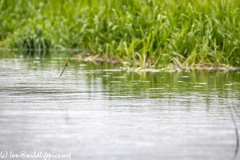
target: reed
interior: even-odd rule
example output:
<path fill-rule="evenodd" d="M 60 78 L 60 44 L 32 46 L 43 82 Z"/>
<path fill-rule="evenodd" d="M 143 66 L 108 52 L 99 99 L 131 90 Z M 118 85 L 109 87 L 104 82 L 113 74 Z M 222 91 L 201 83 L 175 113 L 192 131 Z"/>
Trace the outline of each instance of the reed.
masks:
<path fill-rule="evenodd" d="M 47 0 L 4 0 L 0 2 L 0 35 L 1 47 L 14 47 L 23 50 L 39 50 L 43 51 L 73 48 L 78 48 L 103 57 L 113 57 L 117 58 L 125 65 L 135 67 L 151 67 L 155 68 L 162 67 L 172 64 L 183 66 L 193 66 L 201 64 L 212 64 L 216 66 L 223 64 L 234 66 L 240 66 L 240 16 L 239 12 L 240 6 L 240 1 L 218 0 L 209 1 L 205 0 L 122 0 L 117 1 L 111 0 L 106 1 L 92 0 L 63 0 L 59 1 Z"/>

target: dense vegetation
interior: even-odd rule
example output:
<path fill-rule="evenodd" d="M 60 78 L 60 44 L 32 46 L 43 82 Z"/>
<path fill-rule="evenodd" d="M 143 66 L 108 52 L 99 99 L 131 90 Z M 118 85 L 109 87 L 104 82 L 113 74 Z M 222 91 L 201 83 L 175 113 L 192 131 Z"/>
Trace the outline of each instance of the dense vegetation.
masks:
<path fill-rule="evenodd" d="M 139 66 L 160 67 L 165 66 L 171 63 L 181 66 L 194 66 L 198 64 L 206 65 L 211 64 L 218 65 L 222 64 L 236 66 L 240 66 L 240 1 L 236 0 L 214 0 L 210 1 L 206 0 L 105 0 L 10 0 L 0 0 L 0 44 L 2 48 L 17 48 L 21 50 L 47 51 L 50 49 L 55 50 L 73 48 L 81 49 L 95 55 L 99 55 L 104 58 L 116 58 L 126 65 Z"/>

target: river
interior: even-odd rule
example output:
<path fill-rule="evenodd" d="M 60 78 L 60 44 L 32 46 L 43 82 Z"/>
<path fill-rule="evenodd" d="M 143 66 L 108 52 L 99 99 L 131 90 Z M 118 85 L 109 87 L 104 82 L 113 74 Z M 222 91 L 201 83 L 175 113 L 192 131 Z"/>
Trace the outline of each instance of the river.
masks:
<path fill-rule="evenodd" d="M 119 69 L 119 65 L 102 62 L 87 62 L 72 60 L 61 77 L 59 76 L 68 57 L 55 55 L 43 58 L 37 57 L 27 57 L 20 54 L 6 54 L 0 53 L 0 140 L 0 157 L 9 159 L 25 153 L 25 157 L 33 156 L 29 159 L 44 159 L 44 155 L 48 154 L 54 156 L 70 156 L 61 159 L 86 160 L 176 160 L 229 160 L 240 159 L 239 146 L 240 110 L 240 71 L 200 71 L 194 70 L 174 72 L 140 72 L 124 71 Z"/>

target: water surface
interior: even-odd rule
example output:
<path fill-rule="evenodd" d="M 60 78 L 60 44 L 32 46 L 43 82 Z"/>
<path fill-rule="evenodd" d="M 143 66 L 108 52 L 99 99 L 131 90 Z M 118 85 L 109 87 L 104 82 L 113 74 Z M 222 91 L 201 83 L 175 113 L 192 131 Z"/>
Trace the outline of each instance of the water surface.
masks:
<path fill-rule="evenodd" d="M 67 57 L 54 55 L 46 58 L 33 57 L 11 54 L 7 56 L 2 53 L 0 62 L 0 151 L 18 153 L 24 151 L 29 154 L 35 151 L 41 151 L 50 153 L 63 154 L 71 153 L 71 159 L 78 160 L 127 160 L 131 159 L 142 160 L 156 159 L 173 160 L 203 160 L 221 160 L 240 159 L 240 152 L 237 146 L 237 137 L 236 130 L 240 129 L 240 71 L 186 71 L 170 73 L 166 72 L 151 73 L 120 71 L 119 66 L 107 63 L 80 62 L 73 60 L 62 76 L 58 78 L 64 66 Z"/>

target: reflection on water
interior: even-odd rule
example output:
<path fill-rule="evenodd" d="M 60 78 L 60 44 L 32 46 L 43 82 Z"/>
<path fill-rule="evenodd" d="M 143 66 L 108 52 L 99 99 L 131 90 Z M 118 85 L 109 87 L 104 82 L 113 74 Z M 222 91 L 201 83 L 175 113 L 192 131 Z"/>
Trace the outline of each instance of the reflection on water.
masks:
<path fill-rule="evenodd" d="M 196 159 L 206 159 L 227 160 L 240 158 L 235 129 L 240 129 L 240 72 L 208 71 L 196 71 L 169 73 L 162 72 L 156 73 L 140 73 L 117 70 L 117 65 L 106 63 L 79 62 L 71 60 L 71 64 L 60 78 L 58 78 L 64 66 L 66 59 L 55 56 L 44 58 L 25 58 L 14 55 L 14 58 L 0 58 L 0 105 L 0 151 L 12 151 L 16 153 L 23 151 L 30 153 L 36 151 L 46 151 L 50 153 L 66 154 L 71 153 L 71 159 L 105 159 L 136 159 L 140 160 L 157 159 L 172 159 L 176 160 L 183 159 L 189 160 Z"/>

